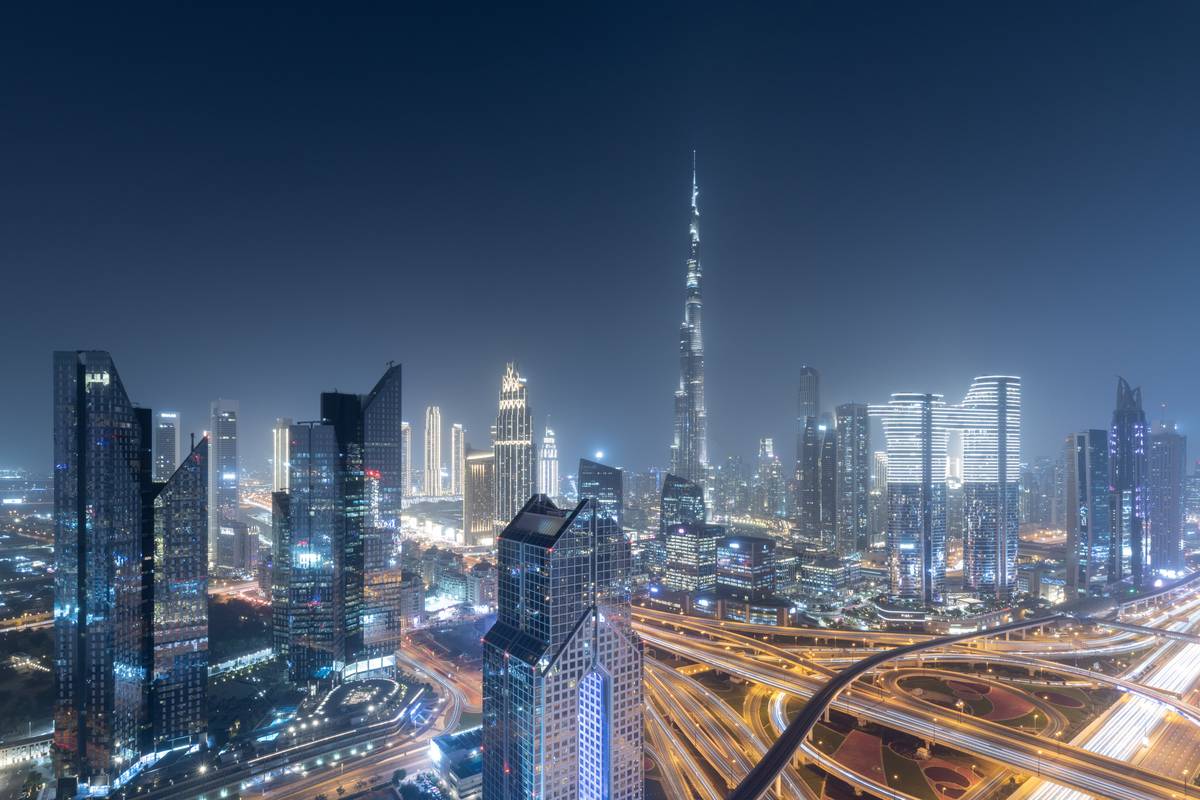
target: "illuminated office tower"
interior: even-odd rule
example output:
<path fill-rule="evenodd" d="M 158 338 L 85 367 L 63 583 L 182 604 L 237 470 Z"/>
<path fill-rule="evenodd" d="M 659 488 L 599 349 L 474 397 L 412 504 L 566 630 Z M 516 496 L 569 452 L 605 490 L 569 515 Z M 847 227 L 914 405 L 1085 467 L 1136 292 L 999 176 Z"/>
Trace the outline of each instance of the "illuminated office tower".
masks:
<path fill-rule="evenodd" d="M 532 414 L 527 402 L 526 379 L 518 373 L 516 363 L 508 363 L 501 383 L 498 414 L 493 433 L 493 449 L 495 457 L 496 489 L 496 519 L 498 529 L 514 518 L 534 491 L 534 452 Z"/>
<path fill-rule="evenodd" d="M 465 459 L 465 471 L 463 489 L 463 520 L 464 544 L 470 546 L 488 546 L 492 544 L 497 530 L 496 511 L 496 488 L 495 459 L 492 450 L 480 451 L 467 451 Z"/>
<path fill-rule="evenodd" d="M 616 521 L 593 499 L 582 499 L 574 509 L 558 509 L 542 494 L 528 500 L 498 538 L 499 579 L 497 620 L 484 638 L 483 693 L 483 795 L 490 800 L 640 800 L 643 796 L 643 733 L 642 644 L 631 628 L 628 550 Z"/>
<path fill-rule="evenodd" d="M 825 548 L 832 549 L 836 547 L 837 505 L 837 466 L 836 427 L 833 417 L 828 414 L 821 414 L 817 428 L 820 443 L 819 474 L 819 532 L 820 540 Z"/>
<path fill-rule="evenodd" d="M 553 499 L 559 496 L 559 465 L 555 432 L 547 426 L 544 430 L 543 441 L 538 456 L 538 483 L 537 490 Z"/>
<path fill-rule="evenodd" d="M 868 410 L 866 404 L 851 403 L 838 406 L 836 412 L 836 490 L 837 500 L 835 550 L 841 554 L 861 553 L 869 547 L 870 531 L 870 443 Z"/>
<path fill-rule="evenodd" d="M 964 512 L 964 587 L 978 594 L 989 594 L 999 599 L 1010 597 L 1016 586 L 1016 565 L 1019 523 L 1021 400 L 1020 378 L 1013 376 L 982 376 L 974 379 L 961 406 L 956 411 L 962 444 L 962 477 Z"/>
<path fill-rule="evenodd" d="M 717 586 L 721 594 L 745 602 L 759 602 L 770 598 L 775 594 L 776 583 L 775 542 L 770 538 L 738 535 L 721 538 L 717 548 Z"/>
<path fill-rule="evenodd" d="M 754 490 L 755 515 L 759 516 L 783 518 L 786 514 L 786 503 L 787 491 L 783 476 L 783 469 L 779 458 L 774 452 L 772 437 L 764 437 L 759 440 L 759 448 Z"/>
<path fill-rule="evenodd" d="M 208 557 L 210 569 L 216 566 L 216 549 L 219 538 L 223 521 L 236 521 L 239 513 L 240 493 L 238 454 L 238 402 L 229 400 L 219 399 L 211 403 L 210 412 L 209 450 Z"/>
<path fill-rule="evenodd" d="M 1187 439 L 1177 431 L 1174 422 L 1155 422 L 1150 438 L 1147 475 L 1150 566 L 1156 573 L 1163 570 L 1178 571 L 1183 570 L 1184 487 L 1186 468 Z"/>
<path fill-rule="evenodd" d="M 718 551 L 720 541 L 725 533 L 724 527 L 697 522 L 673 525 L 665 532 L 666 568 L 662 583 L 667 589 L 699 593 L 713 592 L 717 587 Z"/>
<path fill-rule="evenodd" d="M 397 531 L 400 526 L 403 499 L 405 495 L 410 451 L 407 424 L 402 421 L 402 371 L 400 363 L 388 362 L 387 368 L 370 392 L 361 398 L 362 412 L 363 466 L 369 487 L 370 511 L 366 527 Z"/>
<path fill-rule="evenodd" d="M 153 501 L 153 611 L 152 666 L 149 701 L 153 733 L 153 751 L 165 751 L 207 742 L 208 623 L 207 564 L 208 439 L 203 437 L 156 492 Z"/>
<path fill-rule="evenodd" d="M 580 498 L 594 498 L 603 510 L 623 529 L 624 514 L 623 477 L 621 470 L 587 459 L 580 459 L 578 475 L 578 491 Z"/>
<path fill-rule="evenodd" d="M 660 501 L 659 534 L 649 555 L 651 574 L 666 575 L 671 571 L 671 556 L 669 550 L 672 545 L 671 537 L 679 535 L 679 529 L 685 527 L 693 529 L 691 535 L 699 536 L 706 520 L 706 511 L 702 486 L 679 476 L 668 474 L 663 482 Z M 684 558 L 697 558 L 694 551 L 691 556 L 682 555 L 680 551 L 685 546 L 683 542 L 675 541 L 676 554 Z M 676 564 L 676 571 L 690 574 L 688 564 Z M 712 550 L 713 572 L 715 576 L 715 542 Z M 707 549 L 701 560 L 708 564 Z"/>
<path fill-rule="evenodd" d="M 442 437 L 440 407 L 436 406 L 430 406 L 426 408 L 424 439 L 423 484 L 422 489 L 425 496 L 436 497 L 442 494 L 441 476 L 442 454 Z"/>
<path fill-rule="evenodd" d="M 288 456 L 289 429 L 293 422 L 290 418 L 276 418 L 272 431 L 273 456 L 272 461 L 272 492 L 286 492 L 288 488 Z"/>
<path fill-rule="evenodd" d="M 946 450 L 948 431 L 953 422 L 952 414 L 939 394 L 895 393 L 887 405 L 869 405 L 869 415 L 880 417 L 887 445 L 887 464 L 888 518 L 887 549 L 890 579 L 889 595 L 893 600 L 910 602 L 926 606 L 941 602 L 945 585 L 946 551 Z"/>
<path fill-rule="evenodd" d="M 341 577 L 339 549 L 341 538 L 338 441 L 334 425 L 304 421 L 289 428 L 290 459 L 289 492 L 274 494 L 275 538 L 274 568 L 279 576 L 274 617 L 277 626 L 275 641 L 283 645 L 290 680 L 298 684 L 327 679 L 345 665 L 345 619 L 336 589 Z"/>
<path fill-rule="evenodd" d="M 820 399 L 820 379 L 818 370 L 811 366 L 805 365 L 800 368 L 797 410 L 797 419 L 801 422 L 809 417 L 816 418 L 821 414 Z"/>
<path fill-rule="evenodd" d="M 1140 590 L 1149 570 L 1149 541 L 1145 534 L 1145 522 L 1147 514 L 1147 498 L 1146 494 L 1148 431 L 1140 388 L 1134 389 L 1122 378 L 1118 378 L 1116 404 L 1108 437 L 1109 451 L 1110 520 L 1111 542 L 1107 579 L 1110 583 L 1131 579 L 1134 590 Z"/>
<path fill-rule="evenodd" d="M 464 429 L 462 424 L 454 423 L 451 428 L 450 477 L 450 488 L 449 495 L 454 496 L 461 496 L 463 491 L 465 446 Z"/>
<path fill-rule="evenodd" d="M 157 482 L 165 482 L 174 472 L 182 459 L 180 422 L 178 412 L 161 412 L 156 415 L 153 444 L 153 480 Z"/>
<path fill-rule="evenodd" d="M 886 451 L 875 451 L 872 458 L 871 491 L 871 540 L 872 544 L 885 538 L 888 527 L 888 490 L 887 477 L 888 459 Z"/>
<path fill-rule="evenodd" d="M 700 259 L 698 192 L 694 162 L 691 200 L 690 249 L 687 264 L 684 317 L 680 327 L 679 349 L 680 359 L 680 378 L 674 401 L 674 429 L 671 450 L 672 473 L 701 484 L 705 481 L 707 465 L 707 427 L 705 398 L 704 353 L 702 329 L 702 296 L 701 289 L 702 269 Z"/>
<path fill-rule="evenodd" d="M 820 383 L 819 372 L 813 367 L 805 365 L 800 368 L 797 408 L 797 429 L 796 458 L 793 485 L 792 518 L 806 537 L 816 537 L 820 526 L 820 474 L 821 438 L 818 430 L 820 409 L 819 387 Z"/>
<path fill-rule="evenodd" d="M 1110 539 L 1109 470 L 1108 432 L 1094 429 L 1068 435 L 1064 452 L 1066 505 L 1067 557 L 1066 578 L 1068 597 L 1072 599 L 1101 593 L 1108 566 Z"/>
<path fill-rule="evenodd" d="M 401 422 L 401 436 L 402 486 L 402 495 L 406 498 L 413 495 L 412 471 L 412 430 L 409 422 Z"/>
<path fill-rule="evenodd" d="M 102 351 L 62 351 L 54 353 L 54 615 L 55 661 L 54 748 L 60 774 L 75 775 L 85 782 L 119 774 L 139 760 L 149 726 L 147 645 L 149 633 L 144 604 L 143 492 L 150 488 L 149 417 L 133 407 L 109 354 Z"/>

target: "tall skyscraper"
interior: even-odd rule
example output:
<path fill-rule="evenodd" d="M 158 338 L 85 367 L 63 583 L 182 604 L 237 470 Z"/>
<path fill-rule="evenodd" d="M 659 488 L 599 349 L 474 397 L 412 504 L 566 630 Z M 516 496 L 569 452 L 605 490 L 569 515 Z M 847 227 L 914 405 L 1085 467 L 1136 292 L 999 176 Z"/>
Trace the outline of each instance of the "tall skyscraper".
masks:
<path fill-rule="evenodd" d="M 560 510 L 541 494 L 529 499 L 498 539 L 499 604 L 496 622 L 484 638 L 483 695 L 483 794 L 490 800 L 640 800 L 643 796 L 643 741 L 642 644 L 631 628 L 628 548 L 615 520 L 593 499 L 583 499 L 574 509 Z"/>
<path fill-rule="evenodd" d="M 665 532 L 666 548 L 666 567 L 662 582 L 669 590 L 699 593 L 712 592 L 717 588 L 718 556 L 719 544 L 724 534 L 723 526 L 695 522 L 673 525 Z"/>
<path fill-rule="evenodd" d="M 149 701 L 155 752 L 205 743 L 207 739 L 208 630 L 207 561 L 208 439 L 203 438 L 155 493 L 153 501 L 153 568 L 152 666 Z"/>
<path fill-rule="evenodd" d="M 707 457 L 706 417 L 704 383 L 704 352 L 702 330 L 702 305 L 698 197 L 698 190 L 694 162 L 691 201 L 690 250 L 687 262 L 686 295 L 683 321 L 680 328 L 679 350 L 680 354 L 680 382 L 675 394 L 674 409 L 674 433 L 671 451 L 672 473 L 701 484 L 706 479 Z"/>
<path fill-rule="evenodd" d="M 210 567 L 216 566 L 216 549 L 223 521 L 237 521 L 240 504 L 240 480 L 238 456 L 238 402 L 230 400 L 219 399 L 212 402 L 210 409 L 208 503 L 209 524 L 208 531 L 208 559 Z"/>
<path fill-rule="evenodd" d="M 587 459 L 580 459 L 578 475 L 578 491 L 580 497 L 595 499 L 603 511 L 616 521 L 618 527 L 623 529 L 624 516 L 623 477 L 622 470 Z"/>
<path fill-rule="evenodd" d="M 964 586 L 974 592 L 1006 599 L 1016 588 L 1016 562 L 1019 524 L 1021 387 L 1020 378 L 1013 376 L 983 376 L 975 378 L 962 404 L 956 411 L 961 429 L 964 506 Z"/>
<path fill-rule="evenodd" d="M 463 425 L 459 423 L 454 423 L 451 428 L 450 477 L 450 488 L 449 495 L 454 496 L 461 496 L 463 491 L 464 471 L 465 442 Z"/>
<path fill-rule="evenodd" d="M 819 532 L 820 540 L 825 548 L 832 549 L 836 548 L 837 505 L 837 468 L 836 425 L 833 417 L 828 414 L 821 414 L 817 428 L 820 442 L 819 475 Z"/>
<path fill-rule="evenodd" d="M 409 497 L 413 495 L 412 466 L 412 430 L 409 422 L 401 422 L 401 448 L 403 497 Z"/>
<path fill-rule="evenodd" d="M 1108 439 L 1109 449 L 1110 521 L 1111 543 L 1109 558 L 1108 579 L 1110 583 L 1130 579 L 1135 590 L 1140 590 L 1148 574 L 1149 542 L 1144 530 L 1147 513 L 1146 491 L 1148 430 L 1142 403 L 1141 389 L 1132 389 L 1125 379 L 1118 378 L 1116 402 Z"/>
<path fill-rule="evenodd" d="M 559 484 L 559 465 L 555 432 L 548 425 L 544 430 L 543 441 L 538 456 L 538 483 L 537 490 L 553 499 L 558 497 L 560 489 Z"/>
<path fill-rule="evenodd" d="M 1109 469 L 1108 432 L 1094 429 L 1069 435 L 1066 440 L 1064 463 L 1066 468 L 1067 554 L 1066 580 L 1069 597 L 1073 598 L 1100 593 L 1108 568 L 1110 539 Z"/>
<path fill-rule="evenodd" d="M 759 516 L 783 518 L 786 514 L 787 491 L 783 476 L 783 469 L 780 460 L 774 451 L 773 440 L 770 436 L 759 439 L 757 470 L 755 476 L 755 514 Z"/>
<path fill-rule="evenodd" d="M 276 632 L 276 641 L 283 640 L 290 680 L 298 684 L 327 679 L 346 664 L 346 621 L 338 589 L 342 577 L 340 547 L 343 537 L 339 515 L 342 502 L 339 487 L 339 448 L 334 425 L 305 421 L 290 427 L 290 489 L 286 496 L 276 495 L 275 510 L 284 516 L 275 519 L 276 542 L 275 569 L 286 571 L 286 581 L 281 585 L 284 614 L 274 617 L 284 630 Z"/>
<path fill-rule="evenodd" d="M 142 426 L 109 354 L 101 351 L 56 352 L 54 356 L 55 628 L 56 688 L 54 746 L 63 772 L 86 780 L 119 773 L 140 759 L 149 722 L 146 650 L 148 632 L 143 593 L 143 491 L 149 487 L 149 461 Z"/>
<path fill-rule="evenodd" d="M 661 492 L 658 536 L 648 554 L 649 570 L 654 575 L 666 575 L 670 569 L 670 557 L 669 549 L 672 545 L 671 536 L 676 535 L 681 527 L 692 526 L 696 529 L 693 533 L 697 536 L 701 535 L 700 529 L 706 521 L 706 510 L 703 489 L 700 485 L 679 476 L 668 474 L 663 482 Z M 715 543 L 711 554 L 715 560 Z M 685 546 L 677 542 L 677 549 Z"/>
<path fill-rule="evenodd" d="M 276 418 L 272 431 L 273 456 L 272 461 L 272 492 L 284 492 L 288 491 L 289 429 L 293 422 L 290 418 Z"/>
<path fill-rule="evenodd" d="M 75 776 L 97 793 L 123 785 L 161 751 L 201 740 L 206 730 L 207 624 L 208 440 L 202 440 L 164 483 L 152 482 L 152 412 L 133 407 L 109 354 L 101 351 L 67 351 L 54 354 L 54 618 L 55 658 L 54 751 L 60 775 Z"/>
<path fill-rule="evenodd" d="M 442 437 L 440 408 L 436 406 L 430 406 L 426 408 L 424 439 L 424 448 L 423 493 L 427 496 L 434 497 L 442 495 L 441 473 L 442 459 Z"/>
<path fill-rule="evenodd" d="M 518 373 L 516 363 L 509 363 L 502 378 L 499 396 L 499 409 L 494 431 L 493 449 L 495 454 L 497 507 L 495 517 L 499 526 L 515 518 L 533 493 L 535 476 L 532 413 L 528 405 L 526 379 Z"/>
<path fill-rule="evenodd" d="M 872 515 L 871 530 L 871 543 L 885 539 L 888 527 L 888 486 L 887 479 L 888 459 L 886 451 L 874 451 L 872 459 L 871 492 L 871 511 Z"/>
<path fill-rule="evenodd" d="M 952 415 L 939 394 L 895 393 L 887 405 L 869 405 L 869 414 L 880 418 L 887 443 L 888 530 L 887 545 L 890 579 L 890 595 L 893 600 L 908 601 L 925 606 L 941 602 L 945 586 L 946 550 L 946 455 L 948 431 L 953 423 Z"/>
<path fill-rule="evenodd" d="M 1174 422 L 1157 421 L 1151 432 L 1147 473 L 1149 538 L 1150 542 L 1150 565 L 1155 572 L 1163 570 L 1179 571 L 1184 568 L 1182 543 L 1184 530 L 1184 492 L 1187 442 L 1186 437 L 1178 432 Z"/>
<path fill-rule="evenodd" d="M 153 480 L 157 482 L 165 482 L 174 472 L 180 463 L 182 456 L 180 422 L 178 412 L 159 412 L 155 418 L 153 462 Z"/>
<path fill-rule="evenodd" d="M 486 546 L 492 544 L 497 531 L 496 510 L 496 486 L 495 459 L 492 450 L 480 451 L 468 451 L 465 458 L 465 472 L 463 490 L 463 520 L 464 544 L 471 546 Z"/>
<path fill-rule="evenodd" d="M 407 424 L 402 421 L 402 369 L 400 364 L 389 362 L 387 368 L 370 392 L 361 397 L 363 463 L 368 489 L 370 511 L 368 519 L 368 528 L 380 528 L 394 531 L 399 529 L 410 454 L 409 442 L 405 431 Z"/>
<path fill-rule="evenodd" d="M 837 501 L 836 524 L 836 550 L 841 554 L 861 553 L 868 548 L 870 536 L 869 500 L 870 496 L 870 430 L 867 405 L 857 403 L 849 403 L 838 406 L 836 412 L 836 487 Z"/>
<path fill-rule="evenodd" d="M 797 412 L 797 420 L 801 423 L 809 417 L 816 418 L 821 414 L 820 397 L 820 379 L 818 370 L 812 366 L 804 365 L 800 367 Z"/>

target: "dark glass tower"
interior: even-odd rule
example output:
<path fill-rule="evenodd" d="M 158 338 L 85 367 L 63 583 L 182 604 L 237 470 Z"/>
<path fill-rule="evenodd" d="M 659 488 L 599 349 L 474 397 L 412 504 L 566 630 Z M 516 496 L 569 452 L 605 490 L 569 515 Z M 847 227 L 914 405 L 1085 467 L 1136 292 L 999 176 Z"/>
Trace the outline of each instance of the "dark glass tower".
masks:
<path fill-rule="evenodd" d="M 1068 542 L 1066 580 L 1070 596 L 1075 597 L 1100 594 L 1109 563 L 1110 528 L 1108 431 L 1093 429 L 1067 436 L 1064 457 L 1066 472 L 1065 499 Z"/>
<path fill-rule="evenodd" d="M 698 190 L 694 163 L 691 200 L 690 249 L 687 265 L 684 317 L 680 327 L 679 349 L 680 357 L 680 379 L 674 402 L 674 432 L 671 450 L 671 472 L 694 482 L 703 483 L 706 477 L 707 459 L 707 428 L 704 383 L 704 351 L 702 329 L 702 305 L 698 197 Z"/>
<path fill-rule="evenodd" d="M 600 505 L 617 523 L 620 529 L 623 524 L 623 476 L 621 470 L 586 459 L 581 459 L 579 463 L 578 480 L 578 490 L 580 497 L 595 498 Z"/>
<path fill-rule="evenodd" d="M 1108 579 L 1110 583 L 1130 579 L 1135 590 L 1140 590 L 1149 571 L 1149 539 L 1144 535 L 1147 512 L 1146 484 L 1148 432 L 1140 388 L 1134 390 L 1124 378 L 1118 378 L 1115 408 L 1109 434 L 1109 469 L 1111 546 L 1109 557 Z"/>
<path fill-rule="evenodd" d="M 836 472 L 837 478 L 836 549 L 840 554 L 861 553 L 867 549 L 870 527 L 869 511 L 870 467 L 871 461 L 868 410 L 866 404 L 850 403 L 836 407 Z"/>
<path fill-rule="evenodd" d="M 69 351 L 54 354 L 55 674 L 56 681 L 54 746 L 62 772 L 90 781 L 107 775 L 109 780 L 137 762 L 147 743 L 150 729 L 147 676 L 149 635 L 144 574 L 143 501 L 152 491 L 149 472 L 148 414 L 139 414 L 133 407 L 109 354 L 101 351 Z"/>
<path fill-rule="evenodd" d="M 820 416 L 820 421 L 817 428 L 820 441 L 819 482 L 819 534 L 823 547 L 833 550 L 836 546 L 837 509 L 837 463 L 836 430 L 834 418 L 827 414 Z"/>
<path fill-rule="evenodd" d="M 363 428 L 363 465 L 367 477 L 370 506 L 368 528 L 380 528 L 394 531 L 399 529 L 404 488 L 403 483 L 406 466 L 403 460 L 402 410 L 401 397 L 402 381 L 401 364 L 389 364 L 388 368 L 371 391 L 362 398 Z"/>
<path fill-rule="evenodd" d="M 643 749 L 642 644 L 631 628 L 628 547 L 619 546 L 624 538 L 611 515 L 594 499 L 585 499 L 572 509 L 559 509 L 543 494 L 531 498 L 498 538 L 499 579 L 497 620 L 484 639 L 483 694 L 483 795 L 490 800 L 640 800 L 643 795 Z"/>
<path fill-rule="evenodd" d="M 1148 488 L 1148 518 L 1150 546 L 1150 564 L 1154 571 L 1166 570 L 1177 571 L 1183 569 L 1183 522 L 1187 440 L 1176 428 L 1173 422 L 1158 422 L 1154 426 L 1150 439 L 1147 482 Z"/>
<path fill-rule="evenodd" d="M 208 438 L 195 445 L 154 497 L 153 558 L 153 667 L 150 698 L 154 750 L 161 751 L 203 743 L 207 734 L 208 635 L 207 556 Z"/>
<path fill-rule="evenodd" d="M 333 550 L 336 574 L 334 592 L 335 613 L 341 630 L 343 665 L 355 661 L 363 655 L 363 638 L 362 621 L 365 566 L 364 561 L 364 537 L 370 510 L 364 466 L 364 419 L 363 398 L 355 394 L 328 392 L 320 394 L 322 422 L 333 426 L 337 443 L 338 460 L 336 470 L 338 502 L 335 517 Z"/>

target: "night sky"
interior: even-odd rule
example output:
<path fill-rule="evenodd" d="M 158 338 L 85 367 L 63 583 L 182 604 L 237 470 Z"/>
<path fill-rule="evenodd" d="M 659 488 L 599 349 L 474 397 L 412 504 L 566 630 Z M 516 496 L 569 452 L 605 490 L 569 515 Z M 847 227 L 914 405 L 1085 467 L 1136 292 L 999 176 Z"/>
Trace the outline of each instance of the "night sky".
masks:
<path fill-rule="evenodd" d="M 391 358 L 404 364 L 406 411 L 419 455 L 425 405 L 439 403 L 445 424 L 465 422 L 471 444 L 486 445 L 504 361 L 520 362 L 540 429 L 549 413 L 565 463 L 598 449 L 627 468 L 667 464 L 683 300 L 692 148 L 699 154 L 711 458 L 753 453 L 758 436 L 771 435 L 791 463 L 797 367 L 808 362 L 822 370 L 824 403 L 885 401 L 891 391 L 937 391 L 959 400 L 974 374 L 1007 373 L 1024 377 L 1025 456 L 1055 455 L 1066 432 L 1109 424 L 1118 373 L 1144 388 L 1151 419 L 1164 401 L 1200 456 L 1200 378 L 1196 354 L 1200 238 L 1200 5 L 1193 3 L 788 3 L 788 11 L 750 13 L 730 3 L 570 10 L 468 9 L 412 17 L 398 4 L 202 9 L 179 4 L 7 4 L 0 13 L 0 261 L 3 276 L 0 464 L 50 471 L 52 350 L 109 349 L 135 402 L 182 412 L 185 432 L 206 428 L 208 402 L 219 395 L 241 401 L 243 466 L 264 466 L 273 417 L 314 418 L 320 390 L 368 391 Z"/>

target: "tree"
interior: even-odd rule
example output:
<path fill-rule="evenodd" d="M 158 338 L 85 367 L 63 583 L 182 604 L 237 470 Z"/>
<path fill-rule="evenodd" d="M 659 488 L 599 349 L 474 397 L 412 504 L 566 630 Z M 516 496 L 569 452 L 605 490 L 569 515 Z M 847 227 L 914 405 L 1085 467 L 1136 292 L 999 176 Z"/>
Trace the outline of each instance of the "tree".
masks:
<path fill-rule="evenodd" d="M 392 775 L 392 781 L 393 785 L 399 785 L 407 777 L 407 773 L 406 769 L 401 768 L 395 770 Z"/>

